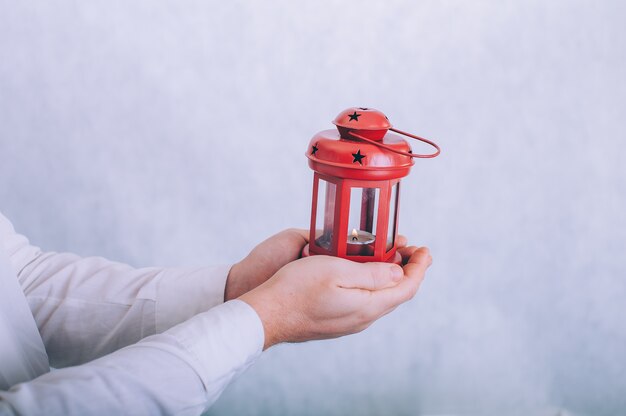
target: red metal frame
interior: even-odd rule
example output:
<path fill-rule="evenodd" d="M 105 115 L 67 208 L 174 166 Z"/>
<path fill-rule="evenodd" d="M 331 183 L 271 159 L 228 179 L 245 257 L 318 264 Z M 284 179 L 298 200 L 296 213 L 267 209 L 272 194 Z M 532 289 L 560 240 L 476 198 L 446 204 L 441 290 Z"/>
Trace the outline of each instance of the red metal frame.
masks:
<path fill-rule="evenodd" d="M 400 182 L 399 179 L 379 181 L 356 180 L 333 177 L 315 172 L 313 180 L 313 191 L 310 226 L 310 245 L 309 250 L 310 254 L 323 254 L 346 258 L 359 262 L 378 261 L 390 261 L 395 257 L 397 229 L 398 229 L 399 203 L 395 202 L 395 212 L 390 212 L 390 205 L 393 186 Z M 350 204 L 354 202 L 350 200 L 351 188 L 376 188 L 380 190 L 377 210 L 376 235 L 374 246 L 374 254 L 370 256 L 355 256 L 347 254 L 347 242 L 346 237 L 350 231 L 348 227 Z M 316 244 L 317 216 L 326 214 L 317 211 L 320 188 L 320 180 L 335 184 L 336 188 L 335 197 L 335 208 L 333 214 L 333 236 L 330 251 Z M 389 232 L 389 215 L 395 216 L 393 235 L 393 246 L 387 251 L 387 240 Z"/>

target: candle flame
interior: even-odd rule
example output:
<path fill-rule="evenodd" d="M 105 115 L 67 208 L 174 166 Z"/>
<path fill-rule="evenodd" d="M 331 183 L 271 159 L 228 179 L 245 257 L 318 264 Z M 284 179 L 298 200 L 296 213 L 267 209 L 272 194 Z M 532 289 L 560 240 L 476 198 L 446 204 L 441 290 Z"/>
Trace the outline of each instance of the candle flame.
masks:
<path fill-rule="evenodd" d="M 352 240 L 354 241 L 358 240 L 358 233 L 356 229 L 353 229 L 351 234 L 352 236 Z"/>

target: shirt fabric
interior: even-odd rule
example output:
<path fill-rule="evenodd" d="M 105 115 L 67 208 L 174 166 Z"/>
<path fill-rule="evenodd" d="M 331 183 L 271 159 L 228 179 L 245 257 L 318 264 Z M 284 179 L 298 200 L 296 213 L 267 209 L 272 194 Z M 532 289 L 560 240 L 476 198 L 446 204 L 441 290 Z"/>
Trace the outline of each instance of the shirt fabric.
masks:
<path fill-rule="evenodd" d="M 45 252 L 29 244 L 26 238 L 16 233 L 8 220 L 0 214 L 0 415 L 25 414 L 29 415 L 142 414 L 200 414 L 212 404 L 232 379 L 249 367 L 262 352 L 264 337 L 262 324 L 254 309 L 243 301 L 235 300 L 223 303 L 224 289 L 229 267 L 199 268 L 135 268 L 98 257 L 82 258 L 73 254 Z"/>

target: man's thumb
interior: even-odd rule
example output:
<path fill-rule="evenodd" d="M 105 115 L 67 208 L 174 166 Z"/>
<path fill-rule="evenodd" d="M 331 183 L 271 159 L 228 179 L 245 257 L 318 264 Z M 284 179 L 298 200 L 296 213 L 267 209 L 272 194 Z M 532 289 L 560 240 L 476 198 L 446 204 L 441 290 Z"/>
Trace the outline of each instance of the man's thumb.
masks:
<path fill-rule="evenodd" d="M 354 270 L 345 276 L 340 285 L 345 288 L 356 288 L 368 290 L 378 290 L 394 286 L 404 277 L 403 269 L 399 265 L 386 263 L 354 263 Z"/>

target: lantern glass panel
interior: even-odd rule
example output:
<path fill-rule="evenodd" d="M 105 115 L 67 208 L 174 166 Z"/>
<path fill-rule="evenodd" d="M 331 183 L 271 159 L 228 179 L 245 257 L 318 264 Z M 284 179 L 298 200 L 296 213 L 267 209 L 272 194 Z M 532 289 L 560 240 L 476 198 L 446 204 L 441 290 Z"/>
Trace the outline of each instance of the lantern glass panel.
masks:
<path fill-rule="evenodd" d="M 356 187 L 351 189 L 350 194 L 350 204 L 348 228 L 347 243 L 347 255 L 370 256 L 374 254 L 374 249 L 376 234 L 376 229 L 378 214 L 378 209 L 380 190 L 379 188 L 360 188 Z"/>
<path fill-rule="evenodd" d="M 331 251 L 332 247 L 334 219 L 336 194 L 336 184 L 320 179 L 318 185 L 318 189 L 316 213 L 316 225 L 315 244 L 319 247 L 326 250 Z"/>
<path fill-rule="evenodd" d="M 387 235 L 387 241 L 386 250 L 388 251 L 392 249 L 395 243 L 396 231 L 397 214 L 399 191 L 399 187 L 400 183 L 398 181 L 392 188 L 390 202 L 388 222 Z"/>

